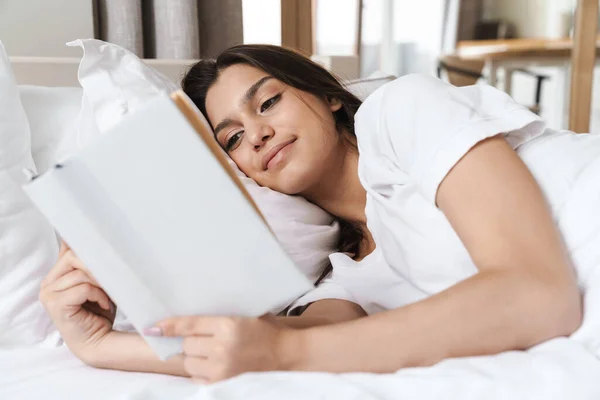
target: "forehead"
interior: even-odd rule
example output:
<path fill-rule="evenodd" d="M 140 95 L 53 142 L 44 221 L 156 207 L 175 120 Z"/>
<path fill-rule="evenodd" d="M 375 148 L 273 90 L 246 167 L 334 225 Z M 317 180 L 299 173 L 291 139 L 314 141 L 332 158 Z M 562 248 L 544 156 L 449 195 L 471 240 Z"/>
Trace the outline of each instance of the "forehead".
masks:
<path fill-rule="evenodd" d="M 211 97 L 220 97 L 225 96 L 232 100 L 239 100 L 248 88 L 260 79 L 268 75 L 265 71 L 248 65 L 239 64 L 228 67 L 220 72 L 218 79 L 209 89 L 207 95 L 207 106 Z"/>

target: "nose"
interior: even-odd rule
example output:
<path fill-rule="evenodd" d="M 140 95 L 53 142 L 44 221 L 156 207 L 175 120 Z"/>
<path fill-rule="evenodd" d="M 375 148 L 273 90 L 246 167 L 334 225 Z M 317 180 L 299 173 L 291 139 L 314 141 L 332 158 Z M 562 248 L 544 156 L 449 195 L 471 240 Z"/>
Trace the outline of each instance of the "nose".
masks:
<path fill-rule="evenodd" d="M 254 128 L 251 132 L 249 136 L 250 142 L 253 146 L 256 151 L 260 150 L 268 140 L 270 140 L 275 134 L 273 129 L 267 125 L 261 125 Z"/>

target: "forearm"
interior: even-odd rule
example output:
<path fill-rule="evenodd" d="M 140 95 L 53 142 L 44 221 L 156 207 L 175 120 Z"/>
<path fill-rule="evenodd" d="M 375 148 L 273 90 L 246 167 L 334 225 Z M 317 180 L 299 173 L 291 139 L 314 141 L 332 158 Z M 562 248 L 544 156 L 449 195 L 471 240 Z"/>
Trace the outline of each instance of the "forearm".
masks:
<path fill-rule="evenodd" d="M 464 356 L 492 354 L 507 350 L 526 348 L 549 338 L 563 334 L 556 326 L 565 321 L 564 335 L 573 330 L 571 321 L 577 321 L 577 314 L 569 322 L 567 313 L 572 311 L 576 313 L 577 307 L 563 307 L 561 301 L 553 301 L 553 290 L 545 290 L 522 274 L 488 271 L 472 277 L 441 293 L 425 300 L 405 307 L 385 312 L 366 318 L 326 327 L 318 327 L 306 330 L 296 337 L 300 342 L 302 356 L 292 368 L 304 370 L 391 372 L 403 367 L 431 365 L 444 358 Z"/>
<path fill-rule="evenodd" d="M 188 376 L 183 367 L 183 355 L 175 356 L 166 361 L 161 361 L 139 334 L 135 333 L 112 331 L 103 341 L 95 353 L 83 360 L 88 364 L 98 368 L 113 369 L 127 371 L 158 373 L 182 376 Z M 304 315 L 289 317 L 276 317 L 279 322 L 291 328 L 299 329 L 327 325 L 350 320 L 366 315 L 360 306 L 347 302 L 333 301 L 326 300 L 309 308 Z"/>
<path fill-rule="evenodd" d="M 359 305 L 346 300 L 328 299 L 324 299 L 311 304 L 308 307 L 300 316 L 278 317 L 277 320 L 288 327 L 300 329 L 333 324 L 353 320 L 367 315 Z"/>
<path fill-rule="evenodd" d="M 300 329 L 329 325 L 333 324 L 352 320 L 359 317 L 358 315 L 353 318 L 337 318 L 334 316 L 319 316 L 301 315 L 299 316 L 277 317 L 277 321 L 291 328 Z"/>
<path fill-rule="evenodd" d="M 113 331 L 105 338 L 95 354 L 84 361 L 88 364 L 97 368 L 112 369 L 127 371 L 155 373 L 182 376 L 189 376 L 185 371 L 183 367 L 183 356 L 179 355 L 172 357 L 166 361 L 161 361 L 152 350 L 140 335 L 136 333 Z"/>

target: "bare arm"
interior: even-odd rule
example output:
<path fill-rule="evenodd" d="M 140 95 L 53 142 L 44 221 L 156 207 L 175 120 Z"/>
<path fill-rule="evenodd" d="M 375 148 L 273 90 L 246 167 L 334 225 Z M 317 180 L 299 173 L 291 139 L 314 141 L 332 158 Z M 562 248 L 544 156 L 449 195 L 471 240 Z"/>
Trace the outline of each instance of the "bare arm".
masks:
<path fill-rule="evenodd" d="M 478 274 L 424 301 L 369 317 L 330 326 L 312 328 L 289 336 L 294 345 L 300 346 L 291 368 L 307 370 L 387 372 L 410 366 L 430 365 L 448 357 L 491 354 L 513 349 L 524 349 L 548 339 L 572 333 L 581 323 L 581 301 L 573 271 L 565 254 L 563 244 L 540 189 L 526 167 L 502 137 L 494 137 L 474 147 L 450 172 L 440 186 L 437 197 L 438 204 L 462 240 L 479 270 Z"/>
<path fill-rule="evenodd" d="M 183 365 L 183 356 L 179 355 L 173 357 L 166 361 L 161 361 L 138 333 L 113 331 L 107 335 L 97 349 L 87 357 L 81 359 L 87 364 L 96 368 L 113 369 L 125 371 L 140 372 L 158 373 L 181 376 L 189 376 L 185 371 Z"/>
<path fill-rule="evenodd" d="M 179 355 L 171 358 L 166 361 L 161 361 L 146 343 L 142 337 L 136 333 L 120 332 L 114 331 L 107 335 L 101 344 L 91 356 L 83 361 L 90 365 L 99 368 L 114 369 L 130 371 L 158 373 L 182 376 L 190 376 L 185 371 L 183 365 L 183 356 Z M 277 317 L 277 321 L 291 328 L 305 328 L 342 322 L 361 317 L 367 315 L 359 305 L 343 300 L 326 299 L 311 304 L 301 316 L 285 317 Z"/>
<path fill-rule="evenodd" d="M 324 299 L 310 304 L 307 309 L 303 312 L 301 316 L 283 317 L 279 317 L 278 321 L 291 328 L 306 328 L 343 322 L 366 316 L 365 312 L 359 305 L 345 300 L 329 299 Z"/>

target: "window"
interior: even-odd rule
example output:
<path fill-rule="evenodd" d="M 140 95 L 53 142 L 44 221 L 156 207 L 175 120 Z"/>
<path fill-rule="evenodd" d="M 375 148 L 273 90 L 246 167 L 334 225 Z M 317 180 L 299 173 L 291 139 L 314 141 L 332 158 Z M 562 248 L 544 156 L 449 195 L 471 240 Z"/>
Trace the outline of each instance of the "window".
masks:
<path fill-rule="evenodd" d="M 242 7 L 243 29 L 244 43 L 249 44 L 266 44 L 281 45 L 281 0 L 242 0 Z"/>
<path fill-rule="evenodd" d="M 356 45 L 358 18 L 358 0 L 315 0 L 316 5 L 315 12 L 315 20 L 316 54 L 325 55 L 352 55 L 356 54 Z"/>

